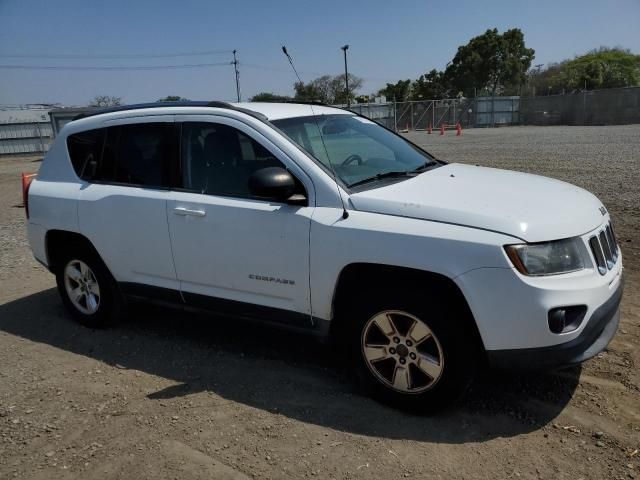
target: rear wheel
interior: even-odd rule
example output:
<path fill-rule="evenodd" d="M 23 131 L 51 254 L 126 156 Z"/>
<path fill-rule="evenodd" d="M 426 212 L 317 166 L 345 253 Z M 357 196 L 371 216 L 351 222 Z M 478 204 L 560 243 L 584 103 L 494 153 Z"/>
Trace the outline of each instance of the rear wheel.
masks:
<path fill-rule="evenodd" d="M 466 313 L 442 294 L 430 293 L 415 296 L 408 292 L 396 294 L 386 299 L 380 295 L 372 295 L 352 303 L 349 314 L 352 322 L 350 330 L 349 350 L 359 378 L 366 390 L 375 398 L 390 405 L 407 410 L 430 413 L 451 405 L 466 391 L 476 371 L 478 349 L 475 337 L 468 327 L 469 319 L 465 317 Z"/>
<path fill-rule="evenodd" d="M 101 260 L 93 253 L 81 247 L 78 251 L 67 253 L 59 263 L 56 273 L 56 279 L 59 292 L 66 308 L 77 321 L 87 326 L 95 328 L 105 327 L 114 323 L 120 315 L 122 308 L 122 303 L 115 282 Z"/>

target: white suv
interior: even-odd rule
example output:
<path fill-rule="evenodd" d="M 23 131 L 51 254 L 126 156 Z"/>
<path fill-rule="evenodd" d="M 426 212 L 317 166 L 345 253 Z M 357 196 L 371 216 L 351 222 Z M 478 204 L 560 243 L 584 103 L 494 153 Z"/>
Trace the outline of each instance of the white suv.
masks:
<path fill-rule="evenodd" d="M 201 102 L 127 106 L 91 114 L 66 125 L 53 144 L 27 194 L 29 238 L 35 257 L 55 274 L 63 302 L 76 319 L 91 327 L 105 326 L 120 316 L 127 299 L 146 299 L 219 313 L 216 322 L 243 317 L 310 331 L 334 339 L 352 360 L 361 380 L 376 397 L 402 407 L 427 410 L 444 406 L 462 393 L 479 365 L 513 368 L 547 369 L 580 363 L 605 348 L 617 329 L 622 291 L 622 259 L 606 209 L 595 196 L 570 184 L 533 175 L 439 161 L 392 131 L 350 112 L 321 105 Z"/>

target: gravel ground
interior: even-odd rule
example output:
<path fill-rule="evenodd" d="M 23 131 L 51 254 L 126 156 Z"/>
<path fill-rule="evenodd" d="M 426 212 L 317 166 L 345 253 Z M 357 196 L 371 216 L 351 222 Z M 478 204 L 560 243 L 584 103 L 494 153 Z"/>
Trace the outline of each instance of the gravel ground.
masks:
<path fill-rule="evenodd" d="M 338 479 L 387 478 L 454 479 L 458 478 L 599 479 L 640 478 L 640 307 L 638 299 L 640 272 L 638 214 L 640 159 L 640 126 L 526 128 L 465 131 L 462 137 L 409 133 L 409 137 L 443 159 L 538 173 L 573 182 L 596 193 L 611 210 L 623 248 L 626 280 L 622 324 L 609 349 L 580 368 L 544 375 L 482 375 L 462 404 L 436 417 L 418 417 L 391 410 L 363 396 L 334 362 L 329 351 L 307 338 L 239 324 L 220 324 L 211 319 L 151 308 L 137 309 L 126 324 L 107 331 L 92 331 L 74 324 L 64 312 L 51 276 L 32 259 L 25 237 L 23 209 L 17 206 L 20 202 L 19 172 L 38 170 L 33 158 L 0 158 L 0 428 L 0 478 L 76 479 L 137 478 L 334 478 Z"/>

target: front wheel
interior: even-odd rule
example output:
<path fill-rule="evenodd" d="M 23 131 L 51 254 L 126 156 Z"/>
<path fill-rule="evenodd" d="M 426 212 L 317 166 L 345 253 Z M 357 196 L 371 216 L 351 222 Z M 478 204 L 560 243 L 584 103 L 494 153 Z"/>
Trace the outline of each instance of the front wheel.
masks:
<path fill-rule="evenodd" d="M 474 337 L 466 326 L 468 322 L 458 308 L 451 307 L 441 298 L 416 300 L 396 298 L 395 300 L 374 300 L 375 304 L 362 308 L 352 329 L 351 342 L 352 359 L 361 382 L 374 398 L 398 408 L 425 413 L 434 412 L 451 405 L 465 392 L 473 377 L 477 366 L 477 348 Z"/>
<path fill-rule="evenodd" d="M 442 376 L 445 364 L 445 358 L 442 346 L 438 338 L 425 322 L 408 312 L 397 310 L 385 310 L 376 314 L 366 322 L 361 337 L 361 351 L 364 361 L 370 372 L 378 381 L 389 389 L 402 394 L 418 394 L 434 388 Z"/>

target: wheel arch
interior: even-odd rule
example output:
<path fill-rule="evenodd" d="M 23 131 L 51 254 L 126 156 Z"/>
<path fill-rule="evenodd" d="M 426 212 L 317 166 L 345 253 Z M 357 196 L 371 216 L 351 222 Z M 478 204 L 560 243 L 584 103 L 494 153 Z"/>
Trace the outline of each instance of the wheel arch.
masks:
<path fill-rule="evenodd" d="M 107 269 L 111 273 L 98 252 L 90 240 L 85 236 L 79 233 L 65 230 L 52 229 L 47 231 L 45 237 L 45 251 L 49 270 L 54 274 L 64 257 L 64 253 L 68 252 L 70 249 L 85 248 L 97 257 Z"/>
<path fill-rule="evenodd" d="M 352 263 L 344 267 L 339 274 L 333 294 L 331 310 L 330 336 L 333 341 L 338 340 L 348 320 L 341 317 L 341 312 L 345 310 L 349 297 L 349 293 L 352 288 L 366 288 L 376 282 L 376 288 L 380 288 L 379 278 L 384 277 L 386 284 L 393 285 L 393 288 L 415 288 L 418 284 L 421 289 L 426 288 L 436 289 L 438 294 L 450 299 L 460 309 L 462 322 L 472 335 L 480 351 L 484 356 L 485 348 L 477 325 L 469 305 L 463 293 L 457 284 L 450 278 L 439 273 L 417 269 L 383 264 L 365 263 Z"/>

